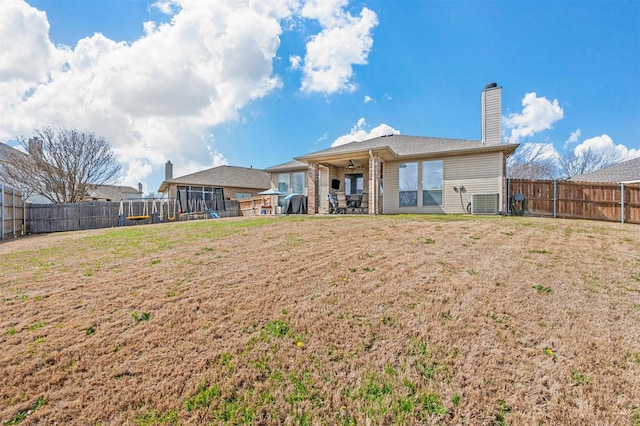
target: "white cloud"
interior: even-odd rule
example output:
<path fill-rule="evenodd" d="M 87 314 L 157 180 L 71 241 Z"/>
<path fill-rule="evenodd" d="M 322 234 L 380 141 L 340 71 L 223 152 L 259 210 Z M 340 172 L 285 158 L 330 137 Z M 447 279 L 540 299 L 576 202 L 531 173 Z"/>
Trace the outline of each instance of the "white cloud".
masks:
<path fill-rule="evenodd" d="M 0 15 L 2 19 L 0 26 L 0 76 L 2 76 L 0 83 L 6 87 L 7 83 L 16 84 L 23 82 L 45 82 L 52 66 L 59 65 L 56 60 L 58 56 L 55 47 L 48 38 L 49 26 L 45 13 L 29 6 L 22 1 L 14 0 L 5 0 L 0 3 Z"/>
<path fill-rule="evenodd" d="M 400 134 L 400 131 L 384 123 L 368 131 L 365 130 L 366 125 L 366 121 L 364 118 L 360 118 L 352 128 L 349 134 L 344 135 L 337 138 L 334 141 L 331 145 L 333 147 L 352 142 L 359 142 L 377 137 L 390 135 L 393 134 Z"/>
<path fill-rule="evenodd" d="M 167 15 L 172 15 L 177 12 L 179 3 L 177 1 L 169 0 L 159 0 L 151 5 L 151 8 L 154 8 Z"/>
<path fill-rule="evenodd" d="M 290 69 L 295 70 L 297 70 L 301 68 L 301 64 L 302 60 L 301 56 L 297 55 L 292 55 L 289 57 L 290 65 Z"/>
<path fill-rule="evenodd" d="M 625 145 L 619 144 L 616 145 L 610 136 L 604 134 L 602 135 L 587 139 L 574 148 L 574 154 L 578 155 L 582 152 L 589 150 L 604 156 L 610 156 L 618 158 L 623 161 L 635 158 L 640 156 L 640 149 L 628 149 Z"/>
<path fill-rule="evenodd" d="M 544 97 L 537 97 L 536 92 L 526 93 L 522 101 L 523 109 L 521 113 L 512 113 L 507 117 L 503 117 L 503 122 L 505 127 L 512 130 L 509 136 L 509 142 L 519 142 L 524 138 L 530 137 L 539 132 L 552 128 L 553 124 L 564 117 L 564 113 L 559 104 L 557 99 L 551 102 Z"/>
<path fill-rule="evenodd" d="M 369 97 L 371 96 L 365 95 L 364 99 L 364 103 L 368 103 L 374 100 L 372 99 L 374 98 Z"/>
<path fill-rule="evenodd" d="M 158 0 L 150 6 L 169 16 L 168 23 L 143 22 L 144 36 L 130 43 L 119 42 L 98 34 L 79 40 L 75 47 L 55 46 L 49 39 L 49 24 L 46 14 L 30 6 L 23 0 L 1 0 L 0 5 L 0 117 L 0 141 L 30 135 L 35 126 L 58 125 L 91 130 L 111 144 L 127 171 L 124 184 L 135 185 L 171 159 L 177 175 L 227 163 L 224 154 L 215 150 L 215 144 L 205 136 L 211 127 L 238 118 L 239 110 L 252 101 L 267 95 L 283 83 L 272 70 L 283 30 L 296 30 L 293 21 L 301 25 L 309 19 L 319 22 L 323 30 L 309 40 L 304 60 L 298 55 L 290 55 L 291 68 L 303 70 L 302 91 L 330 93 L 354 88 L 352 64 L 364 64 L 372 42 L 371 30 L 377 23 L 376 14 L 364 7 L 358 16 L 353 16 L 345 10 L 348 1 L 307 1 L 303 6 L 299 0 L 218 0 L 211 2 L 188 0 Z"/>
<path fill-rule="evenodd" d="M 566 149 L 568 145 L 573 144 L 578 142 L 580 137 L 582 133 L 581 129 L 576 129 L 576 130 L 572 132 L 569 138 L 565 141 L 564 148 Z"/>
<path fill-rule="evenodd" d="M 356 87 L 352 80 L 354 72 L 353 65 L 363 65 L 367 63 L 367 58 L 373 43 L 372 30 L 378 23 L 377 15 L 365 6 L 357 17 L 344 10 L 347 0 L 311 0 L 306 2 L 302 9 L 301 13 L 304 18 L 317 20 L 323 28 L 320 33 L 312 37 L 306 45 L 306 53 L 303 66 L 303 76 L 301 90 L 305 92 L 319 92 L 329 94 L 337 92 L 349 92 L 354 91 Z"/>

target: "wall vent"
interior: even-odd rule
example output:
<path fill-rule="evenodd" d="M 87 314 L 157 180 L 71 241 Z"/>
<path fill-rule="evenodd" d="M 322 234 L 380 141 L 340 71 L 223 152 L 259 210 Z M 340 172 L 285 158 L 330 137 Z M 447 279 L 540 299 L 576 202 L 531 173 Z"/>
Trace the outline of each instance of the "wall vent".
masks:
<path fill-rule="evenodd" d="M 499 214 L 499 193 L 488 193 L 486 194 L 472 194 L 472 214 L 476 214 L 481 215 L 483 214 L 488 215 Z"/>

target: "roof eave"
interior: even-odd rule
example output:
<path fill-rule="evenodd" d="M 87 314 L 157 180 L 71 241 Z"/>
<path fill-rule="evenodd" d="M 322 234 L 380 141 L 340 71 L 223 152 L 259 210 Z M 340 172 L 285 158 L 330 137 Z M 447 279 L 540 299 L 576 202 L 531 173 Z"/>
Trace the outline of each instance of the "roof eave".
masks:
<path fill-rule="evenodd" d="M 404 155 L 400 155 L 388 146 L 345 151 L 337 153 L 313 154 L 303 156 L 295 158 L 299 162 L 312 162 L 336 161 L 354 158 L 354 156 L 366 156 L 370 153 L 380 153 L 384 161 L 394 161 L 418 158 L 425 158 L 446 157 L 491 152 L 503 152 L 507 155 L 511 154 L 518 148 L 519 144 L 513 143 L 505 144 L 485 145 L 459 149 L 444 150 L 432 152 L 426 152 Z"/>
<path fill-rule="evenodd" d="M 388 146 L 378 146 L 374 148 L 374 147 L 341 151 L 337 153 L 316 153 L 294 158 L 295 160 L 306 163 L 313 162 L 331 161 L 352 159 L 357 156 L 362 157 L 367 156 L 371 153 L 381 154 L 385 161 L 391 161 L 394 159 L 398 158 L 398 154 Z"/>

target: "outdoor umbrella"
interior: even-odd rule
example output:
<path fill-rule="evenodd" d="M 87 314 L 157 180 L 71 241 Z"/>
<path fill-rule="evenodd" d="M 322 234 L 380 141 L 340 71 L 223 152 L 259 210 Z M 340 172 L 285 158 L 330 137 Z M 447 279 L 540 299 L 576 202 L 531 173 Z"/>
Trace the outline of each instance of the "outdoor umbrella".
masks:
<path fill-rule="evenodd" d="M 285 194 L 279 191 L 280 190 L 274 189 L 273 188 L 260 192 L 259 191 L 259 195 L 283 195 Z"/>
<path fill-rule="evenodd" d="M 271 188 L 271 189 L 266 190 L 258 193 L 260 194 L 258 195 L 268 195 L 270 200 L 270 205 L 273 206 L 272 199 L 271 197 L 275 195 L 278 196 L 280 195 L 284 195 L 285 194 L 276 189 Z M 271 210 L 272 212 L 274 211 L 272 210 Z"/>

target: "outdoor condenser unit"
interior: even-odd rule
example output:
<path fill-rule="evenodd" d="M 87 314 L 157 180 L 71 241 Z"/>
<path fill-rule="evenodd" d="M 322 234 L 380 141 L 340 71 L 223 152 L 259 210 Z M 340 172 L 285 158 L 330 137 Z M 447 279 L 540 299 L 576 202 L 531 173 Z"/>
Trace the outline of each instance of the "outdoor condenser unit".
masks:
<path fill-rule="evenodd" d="M 483 194 L 473 194 L 472 197 L 471 213 L 481 215 L 491 215 L 499 213 L 499 193 L 485 193 Z"/>

